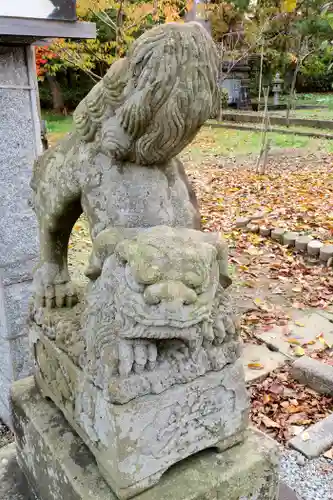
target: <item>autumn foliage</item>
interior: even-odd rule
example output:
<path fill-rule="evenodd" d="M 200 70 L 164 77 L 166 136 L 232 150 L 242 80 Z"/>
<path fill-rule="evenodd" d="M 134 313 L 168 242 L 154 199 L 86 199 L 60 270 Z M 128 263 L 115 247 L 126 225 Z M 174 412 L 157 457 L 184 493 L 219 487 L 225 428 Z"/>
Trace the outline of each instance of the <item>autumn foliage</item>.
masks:
<path fill-rule="evenodd" d="M 42 80 L 50 69 L 50 67 L 55 60 L 58 59 L 58 55 L 54 51 L 53 49 L 47 46 L 40 46 L 35 48 L 36 69 L 38 78 Z"/>

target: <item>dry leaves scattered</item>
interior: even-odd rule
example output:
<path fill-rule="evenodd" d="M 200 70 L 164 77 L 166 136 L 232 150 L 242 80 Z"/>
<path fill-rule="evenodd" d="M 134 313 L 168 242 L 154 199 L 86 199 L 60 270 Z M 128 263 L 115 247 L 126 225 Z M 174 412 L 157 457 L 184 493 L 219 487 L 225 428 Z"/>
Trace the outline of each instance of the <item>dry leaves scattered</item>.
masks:
<path fill-rule="evenodd" d="M 271 376 L 260 383 L 251 387 L 251 413 L 250 417 L 253 424 L 279 441 L 283 443 L 295 435 L 299 434 L 305 430 L 307 426 L 317 422 L 330 414 L 333 409 L 333 398 L 321 395 L 310 389 L 294 381 L 289 373 L 289 369 L 285 368 L 278 372 L 274 372 Z"/>
<path fill-rule="evenodd" d="M 326 308 L 333 307 L 333 270 L 310 262 L 305 262 L 302 256 L 293 251 L 257 234 L 234 230 L 234 223 L 237 217 L 244 216 L 258 212 L 266 212 L 270 224 L 294 230 L 308 232 L 326 242 L 333 242 L 333 158 L 326 154 L 317 155 L 309 154 L 302 157 L 284 157 L 271 159 L 267 175 L 262 176 L 255 174 L 255 165 L 253 161 L 224 165 L 212 156 L 199 166 L 189 162 L 186 166 L 199 198 L 205 230 L 222 231 L 230 246 L 230 263 L 234 271 L 234 280 L 242 290 L 238 290 L 238 296 L 248 302 L 258 297 L 265 300 L 267 311 L 260 307 L 249 307 L 250 313 L 246 319 L 248 325 L 259 323 L 268 324 L 274 322 L 279 324 L 288 318 L 287 307 L 302 309 L 307 307 Z M 243 322 L 246 337 L 248 332 Z M 265 218 L 258 222 L 265 224 Z"/>

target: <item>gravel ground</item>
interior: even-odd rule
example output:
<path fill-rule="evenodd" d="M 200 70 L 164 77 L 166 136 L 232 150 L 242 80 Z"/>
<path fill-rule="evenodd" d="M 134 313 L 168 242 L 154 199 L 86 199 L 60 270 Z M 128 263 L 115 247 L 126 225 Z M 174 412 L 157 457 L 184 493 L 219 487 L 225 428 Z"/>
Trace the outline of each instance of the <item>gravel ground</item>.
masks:
<path fill-rule="evenodd" d="M 292 450 L 284 450 L 281 455 L 281 470 L 280 474 L 281 480 L 293 489 L 299 496 L 301 500 L 333 500 L 333 461 L 322 457 L 311 460 L 306 459 L 303 455 L 296 451 Z"/>
<path fill-rule="evenodd" d="M 9 428 L 0 420 L 0 448 L 4 446 L 13 441 L 13 435 Z"/>

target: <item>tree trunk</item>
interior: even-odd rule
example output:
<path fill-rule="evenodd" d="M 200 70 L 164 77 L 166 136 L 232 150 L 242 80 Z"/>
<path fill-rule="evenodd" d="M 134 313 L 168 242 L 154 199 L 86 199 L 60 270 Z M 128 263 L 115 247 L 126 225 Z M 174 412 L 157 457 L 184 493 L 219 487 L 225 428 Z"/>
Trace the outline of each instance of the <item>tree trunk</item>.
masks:
<path fill-rule="evenodd" d="M 52 96 L 53 106 L 53 110 L 56 114 L 57 113 L 65 114 L 66 112 L 63 95 L 58 82 L 57 83 L 56 77 L 48 74 L 46 76 L 49 84 Z"/>

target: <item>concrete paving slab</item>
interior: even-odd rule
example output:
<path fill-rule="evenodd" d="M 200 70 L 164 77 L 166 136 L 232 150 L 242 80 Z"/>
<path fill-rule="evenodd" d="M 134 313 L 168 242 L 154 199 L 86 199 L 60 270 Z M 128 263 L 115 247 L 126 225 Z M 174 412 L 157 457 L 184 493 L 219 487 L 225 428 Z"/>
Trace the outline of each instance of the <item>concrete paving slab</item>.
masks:
<path fill-rule="evenodd" d="M 293 349 L 293 344 L 289 344 L 290 339 L 296 339 L 301 346 L 304 343 L 314 341 L 314 345 L 307 345 L 305 349 L 309 352 L 316 350 L 323 350 L 327 348 L 327 345 L 333 345 L 333 324 L 319 313 L 314 313 L 309 315 L 305 314 L 296 321 L 291 321 L 285 326 L 277 326 L 268 331 L 255 333 L 256 337 L 264 342 L 273 349 L 278 351 L 291 358 L 294 358 Z M 326 345 L 317 338 L 320 334 L 326 342 Z"/>
<path fill-rule="evenodd" d="M 244 345 L 243 350 L 242 357 L 245 374 L 246 383 L 249 384 L 263 380 L 273 371 L 284 364 L 288 358 L 282 353 L 269 350 L 265 344 L 260 345 L 250 343 Z M 264 366 L 259 369 L 253 369 L 248 366 L 252 363 L 258 363 Z"/>
<path fill-rule="evenodd" d="M 314 458 L 319 456 L 333 446 L 333 413 L 324 419 L 306 429 L 307 430 L 294 437 L 289 441 L 289 445 L 300 452 L 308 458 Z"/>
<path fill-rule="evenodd" d="M 292 365 L 292 374 L 295 379 L 311 388 L 319 393 L 333 396 L 333 367 L 318 360 L 310 358 L 308 356 L 304 356 L 296 360 Z"/>

